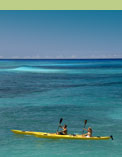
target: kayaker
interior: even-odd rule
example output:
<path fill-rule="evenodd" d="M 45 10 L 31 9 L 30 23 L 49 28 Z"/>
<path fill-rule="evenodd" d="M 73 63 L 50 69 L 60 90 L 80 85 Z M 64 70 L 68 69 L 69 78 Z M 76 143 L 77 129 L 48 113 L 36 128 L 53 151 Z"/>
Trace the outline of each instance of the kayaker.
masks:
<path fill-rule="evenodd" d="M 60 126 L 63 130 L 59 132 L 56 133 L 59 135 L 67 135 L 67 125 L 65 124 L 64 126 Z"/>
<path fill-rule="evenodd" d="M 92 128 L 90 127 L 87 129 L 84 128 L 84 130 L 89 131 L 85 134 L 82 134 L 87 137 L 92 137 Z"/>

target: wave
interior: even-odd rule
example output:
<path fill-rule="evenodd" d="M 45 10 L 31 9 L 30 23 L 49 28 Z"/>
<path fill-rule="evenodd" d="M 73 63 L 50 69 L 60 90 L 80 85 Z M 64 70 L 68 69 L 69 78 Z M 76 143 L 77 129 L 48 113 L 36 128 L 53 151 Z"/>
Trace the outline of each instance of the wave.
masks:
<path fill-rule="evenodd" d="M 46 68 L 39 66 L 22 66 L 18 67 L 4 68 L 0 69 L 0 71 L 5 72 L 3 71 L 8 72 L 24 72 L 39 73 L 59 73 L 74 74 L 94 74 L 92 75 L 97 74 L 122 74 L 122 73 L 121 69 L 117 68 L 119 69 L 114 68 L 100 69 L 74 69 L 62 68 L 46 67 L 48 68 L 44 67 Z"/>
<path fill-rule="evenodd" d="M 56 69 L 48 69 L 36 67 L 19 67 L 17 68 L 11 69 L 11 71 L 25 72 L 29 72 L 42 73 L 54 73 L 60 71 Z"/>
<path fill-rule="evenodd" d="M 57 69 L 48 69 L 36 67 L 25 66 L 22 66 L 18 67 L 11 68 L 3 69 L 5 68 L 1 69 L 0 70 L 1 71 L 14 72 L 29 72 L 42 73 L 54 73 L 60 71 Z"/>

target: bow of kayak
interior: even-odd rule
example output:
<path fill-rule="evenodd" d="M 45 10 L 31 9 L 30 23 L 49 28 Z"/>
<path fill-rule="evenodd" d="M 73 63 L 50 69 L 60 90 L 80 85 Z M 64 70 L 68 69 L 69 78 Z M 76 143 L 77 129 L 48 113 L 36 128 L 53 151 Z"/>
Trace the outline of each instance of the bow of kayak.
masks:
<path fill-rule="evenodd" d="M 17 134 L 30 135 L 34 135 L 36 133 L 40 133 L 42 132 L 38 132 L 28 131 L 16 130 L 10 130 L 14 133 Z M 44 133 L 44 132 L 43 131 L 43 133 Z"/>
<path fill-rule="evenodd" d="M 101 136 L 97 137 L 98 136 L 94 137 L 96 136 L 91 137 L 87 137 L 82 135 L 57 135 L 56 133 L 52 133 L 40 132 L 27 131 L 17 130 L 10 130 L 14 133 L 17 134 L 32 135 L 33 135 L 39 138 L 43 138 L 56 139 L 68 139 L 83 140 L 108 140 L 114 138 L 112 136 L 108 136 L 102 137 L 103 136 L 99 137 Z"/>

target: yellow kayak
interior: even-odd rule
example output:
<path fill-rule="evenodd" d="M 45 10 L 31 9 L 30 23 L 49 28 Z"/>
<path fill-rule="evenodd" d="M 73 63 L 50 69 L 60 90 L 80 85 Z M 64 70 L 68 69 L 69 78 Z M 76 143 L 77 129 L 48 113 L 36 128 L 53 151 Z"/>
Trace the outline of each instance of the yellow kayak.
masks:
<path fill-rule="evenodd" d="M 17 134 L 32 135 L 36 136 L 37 137 L 42 138 L 57 139 L 68 139 L 83 140 L 106 140 L 113 139 L 113 137 L 111 136 L 99 137 L 101 136 L 95 137 L 96 136 L 91 137 L 87 137 L 82 135 L 57 135 L 56 133 L 52 133 L 40 132 L 27 131 L 17 130 L 10 130 L 14 133 Z"/>
<path fill-rule="evenodd" d="M 36 133 L 45 133 L 43 132 L 38 132 L 28 131 L 16 130 L 11 130 L 13 133 L 18 134 L 30 135 L 34 135 Z"/>

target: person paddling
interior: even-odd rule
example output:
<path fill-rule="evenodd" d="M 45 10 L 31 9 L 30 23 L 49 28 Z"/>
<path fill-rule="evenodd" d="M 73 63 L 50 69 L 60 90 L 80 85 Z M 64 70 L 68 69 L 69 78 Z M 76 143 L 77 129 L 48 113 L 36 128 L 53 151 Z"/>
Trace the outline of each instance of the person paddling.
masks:
<path fill-rule="evenodd" d="M 90 126 L 88 129 L 84 129 L 86 128 L 82 129 L 88 131 L 86 134 L 82 134 L 87 137 L 92 137 L 92 128 Z"/>
<path fill-rule="evenodd" d="M 59 132 L 56 133 L 59 135 L 67 135 L 67 125 L 65 124 L 64 126 L 60 126 L 63 130 Z"/>

